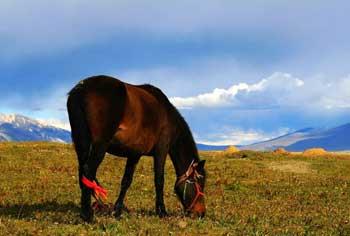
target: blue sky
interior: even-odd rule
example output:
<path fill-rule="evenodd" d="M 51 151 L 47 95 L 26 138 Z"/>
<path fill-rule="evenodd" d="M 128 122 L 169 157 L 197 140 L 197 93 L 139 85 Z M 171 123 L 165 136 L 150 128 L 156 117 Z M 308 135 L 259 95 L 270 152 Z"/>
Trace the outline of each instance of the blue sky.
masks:
<path fill-rule="evenodd" d="M 130 83 L 151 83 L 161 88 L 186 118 L 198 142 L 213 144 L 246 144 L 270 138 L 305 127 L 326 126 L 331 127 L 350 121 L 350 44 L 349 15 L 347 11 L 350 5 L 347 1 L 285 1 L 281 0 L 259 1 L 190 1 L 94 1 L 74 0 L 46 1 L 42 0 L 28 1 L 5 0 L 0 2 L 0 69 L 1 75 L 0 92 L 0 113 L 18 113 L 44 120 L 52 124 L 68 127 L 65 105 L 67 92 L 78 81 L 88 76 L 99 74 L 112 75 Z"/>

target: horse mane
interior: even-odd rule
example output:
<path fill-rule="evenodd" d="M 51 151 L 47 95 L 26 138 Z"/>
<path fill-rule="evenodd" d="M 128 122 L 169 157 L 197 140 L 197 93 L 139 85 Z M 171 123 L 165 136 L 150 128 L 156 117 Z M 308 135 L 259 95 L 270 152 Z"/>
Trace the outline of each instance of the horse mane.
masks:
<path fill-rule="evenodd" d="M 174 142 L 172 142 L 175 146 L 182 145 L 190 145 L 186 148 L 190 148 L 193 150 L 195 157 L 193 157 L 197 160 L 199 160 L 197 147 L 190 129 L 187 122 L 185 120 L 176 107 L 172 104 L 164 93 L 158 88 L 152 85 L 148 84 L 145 84 L 137 86 L 145 90 L 150 93 L 157 98 L 157 100 L 163 104 L 175 125 L 176 125 L 176 131 L 177 131 L 175 140 L 171 140 Z M 180 145 L 179 142 L 183 142 Z"/>

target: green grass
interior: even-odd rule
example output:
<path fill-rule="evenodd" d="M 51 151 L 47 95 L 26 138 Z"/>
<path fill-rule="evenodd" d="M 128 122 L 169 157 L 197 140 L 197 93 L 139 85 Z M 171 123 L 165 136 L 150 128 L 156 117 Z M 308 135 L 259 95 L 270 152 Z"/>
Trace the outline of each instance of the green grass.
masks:
<path fill-rule="evenodd" d="M 330 154 L 326 156 L 306 157 L 299 155 L 277 155 L 272 153 L 252 152 L 242 152 L 231 155 L 217 152 L 202 152 L 201 157 L 207 160 L 206 167 L 208 174 L 206 191 L 207 214 L 203 220 L 187 218 L 182 215 L 182 209 L 173 191 L 175 176 L 170 160 L 166 164 L 165 203 L 170 216 L 160 220 L 154 213 L 154 204 L 155 192 L 153 182 L 152 159 L 144 156 L 138 165 L 133 183 L 126 196 L 126 204 L 131 211 L 129 215 L 125 213 L 119 221 L 110 216 L 96 215 L 94 224 L 84 224 L 79 217 L 79 207 L 80 191 L 78 186 L 76 157 L 71 145 L 44 143 L 0 143 L 0 235 L 157 235 L 195 235 L 199 234 L 222 235 L 350 235 L 350 155 L 340 155 Z M 115 202 L 126 160 L 107 155 L 98 172 L 99 181 L 109 190 L 108 202 Z"/>

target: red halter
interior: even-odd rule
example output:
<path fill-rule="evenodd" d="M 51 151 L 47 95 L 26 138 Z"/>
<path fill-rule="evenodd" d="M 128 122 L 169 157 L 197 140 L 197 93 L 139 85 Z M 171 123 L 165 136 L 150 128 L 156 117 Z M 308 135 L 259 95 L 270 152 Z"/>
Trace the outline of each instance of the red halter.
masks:
<path fill-rule="evenodd" d="M 192 209 L 200 196 L 204 196 L 204 192 L 202 192 L 201 188 L 197 181 L 197 179 L 203 177 L 203 176 L 198 173 L 196 169 L 196 167 L 198 164 L 199 163 L 194 163 L 194 160 L 193 160 L 190 165 L 188 169 L 183 175 L 179 176 L 175 185 L 176 186 L 177 186 L 183 182 L 187 181 L 186 182 L 187 185 L 188 178 L 193 175 L 195 180 L 195 182 L 189 182 L 192 183 L 195 185 L 196 195 L 192 201 L 192 202 L 189 207 L 186 208 L 186 211 L 188 211 Z M 186 188 L 184 189 L 184 193 L 185 195 Z"/>
<path fill-rule="evenodd" d="M 186 210 L 188 211 L 192 209 L 200 196 L 204 196 L 204 192 L 201 191 L 201 188 L 199 184 L 197 183 L 199 182 L 194 182 L 196 189 L 196 195 L 191 204 Z"/>

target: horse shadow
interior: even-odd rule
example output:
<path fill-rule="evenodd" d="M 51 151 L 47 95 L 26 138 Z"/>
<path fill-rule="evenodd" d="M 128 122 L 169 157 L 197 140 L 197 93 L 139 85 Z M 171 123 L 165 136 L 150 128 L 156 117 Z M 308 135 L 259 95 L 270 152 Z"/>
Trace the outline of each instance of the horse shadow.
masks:
<path fill-rule="evenodd" d="M 0 218 L 7 218 L 27 220 L 34 220 L 40 218 L 45 218 L 45 220 L 51 221 L 54 223 L 79 223 L 74 219 L 78 218 L 80 210 L 79 206 L 73 202 L 60 203 L 56 201 L 46 201 L 46 202 L 30 204 L 30 203 L 21 204 L 5 205 L 0 205 Z M 61 214 L 58 213 L 65 213 Z"/>
<path fill-rule="evenodd" d="M 0 218 L 7 218 L 23 220 L 42 220 L 43 218 L 47 221 L 54 223 L 65 224 L 81 224 L 82 222 L 79 216 L 80 212 L 80 206 L 73 202 L 60 203 L 56 201 L 46 201 L 46 202 L 30 204 L 31 203 L 22 204 L 4 205 L 0 205 Z M 133 215 L 137 215 L 145 217 L 152 217 L 159 216 L 155 213 L 154 209 L 141 208 L 139 209 L 132 209 L 128 212 L 122 213 L 129 216 Z M 178 212 L 169 210 L 168 213 L 168 217 L 180 217 L 183 215 Z M 100 216 L 104 214 L 98 213 L 97 212 L 96 216 Z"/>

